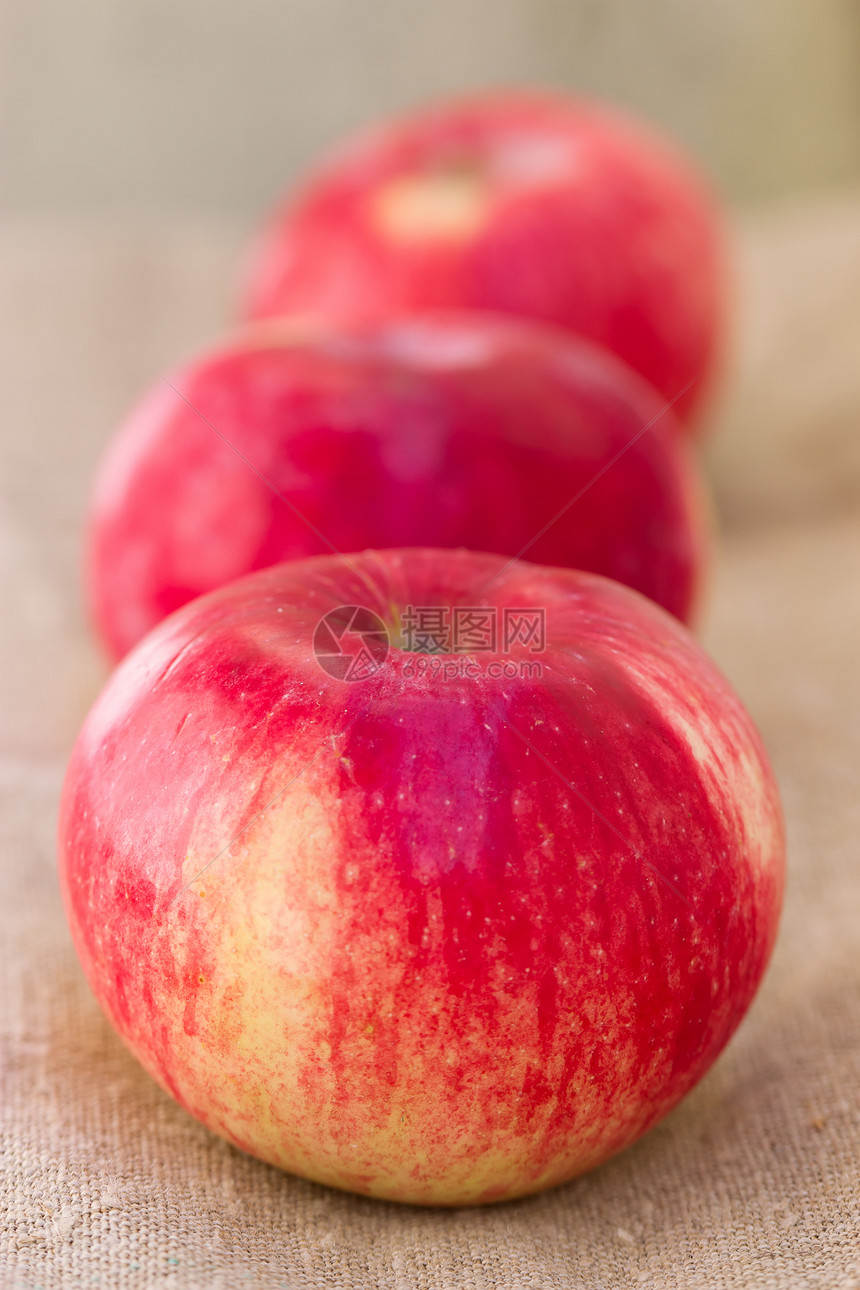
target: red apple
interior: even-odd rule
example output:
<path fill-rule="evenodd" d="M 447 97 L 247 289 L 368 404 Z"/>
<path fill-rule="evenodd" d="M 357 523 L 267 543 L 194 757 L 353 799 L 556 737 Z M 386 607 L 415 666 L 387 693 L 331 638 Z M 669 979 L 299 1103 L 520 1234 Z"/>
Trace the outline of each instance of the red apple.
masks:
<path fill-rule="evenodd" d="M 686 629 L 647 599 L 602 577 L 469 553 L 412 549 L 309 559 L 250 575 L 186 607 L 163 623 L 117 669 L 88 719 L 68 768 L 61 813 L 61 875 L 65 902 L 81 963 L 106 1014 L 147 1069 L 193 1116 L 240 1148 L 305 1177 L 375 1196 L 432 1204 L 480 1203 L 535 1192 L 593 1166 L 646 1131 L 702 1077 L 735 1029 L 756 990 L 774 942 L 783 885 L 783 834 L 777 792 L 759 737 L 738 699 Z M 431 655 L 408 652 L 407 622 L 474 613 L 477 607 L 505 622 L 544 610 L 546 635 L 499 633 L 495 649 Z M 367 646 L 363 681 L 337 680 L 338 645 L 350 656 Z"/>
<path fill-rule="evenodd" d="M 659 397 L 613 356 L 555 330 L 512 319 L 466 315 L 387 323 L 353 335 L 326 334 L 303 339 L 265 328 L 184 367 L 151 390 L 123 427 L 102 468 L 92 513 L 90 582 L 96 619 L 109 650 L 119 657 L 169 612 L 195 597 L 249 571 L 289 558 L 369 547 L 462 546 L 595 571 L 627 582 L 686 620 L 694 607 L 703 547 L 701 500 L 686 449 Z"/>
<path fill-rule="evenodd" d="M 242 312 L 253 319 L 288 313 L 324 314 L 346 322 L 399 310 L 466 307 L 528 315 L 593 338 L 621 356 L 668 400 L 677 397 L 680 416 L 688 422 L 700 408 L 723 345 L 727 299 L 724 235 L 715 200 L 688 162 L 643 126 L 586 99 L 523 92 L 495 93 L 434 106 L 360 137 L 316 171 L 273 219 L 250 257 Z"/>

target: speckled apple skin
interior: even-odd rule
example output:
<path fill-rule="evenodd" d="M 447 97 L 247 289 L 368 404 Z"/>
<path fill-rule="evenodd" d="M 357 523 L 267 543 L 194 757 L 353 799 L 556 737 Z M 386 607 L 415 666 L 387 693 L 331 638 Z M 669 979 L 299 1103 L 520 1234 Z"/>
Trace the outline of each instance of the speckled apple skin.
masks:
<path fill-rule="evenodd" d="M 287 559 L 371 547 L 460 546 L 597 572 L 632 585 L 686 621 L 696 606 L 707 536 L 697 476 L 671 413 L 642 381 L 609 353 L 540 325 L 500 318 L 453 315 L 392 321 L 350 335 L 263 328 L 184 366 L 153 386 L 122 427 L 102 465 L 91 508 L 88 575 L 95 622 L 110 654 L 118 659 L 167 613 L 240 575 Z"/>
<path fill-rule="evenodd" d="M 81 962 L 105 1013 L 146 1068 L 192 1115 L 245 1151 L 311 1179 L 373 1196 L 436 1205 L 478 1204 L 535 1192 L 586 1170 L 633 1141 L 664 1115 L 708 1069 L 748 1008 L 772 949 L 783 888 L 784 840 L 777 791 L 759 737 L 737 697 L 684 627 L 641 596 L 599 577 L 461 552 L 392 551 L 288 564 L 241 580 L 172 615 L 119 666 L 89 717 L 70 761 L 61 807 L 60 872 L 66 909 Z M 548 617 L 542 679 L 433 681 L 397 646 L 370 680 L 349 684 L 328 677 L 313 657 L 310 640 L 320 615 L 344 603 L 364 603 L 389 619 L 406 604 L 544 605 Z"/>
<path fill-rule="evenodd" d="M 249 254 L 241 302 L 243 317 L 259 318 L 288 313 L 324 314 L 344 322 L 404 309 L 461 308 L 499 310 L 541 319 L 594 339 L 619 355 L 667 399 L 677 397 L 682 422 L 694 424 L 721 365 L 731 292 L 725 232 L 716 200 L 690 163 L 645 126 L 588 99 L 530 92 L 491 93 L 431 106 L 356 138 L 309 176 L 270 221 Z"/>

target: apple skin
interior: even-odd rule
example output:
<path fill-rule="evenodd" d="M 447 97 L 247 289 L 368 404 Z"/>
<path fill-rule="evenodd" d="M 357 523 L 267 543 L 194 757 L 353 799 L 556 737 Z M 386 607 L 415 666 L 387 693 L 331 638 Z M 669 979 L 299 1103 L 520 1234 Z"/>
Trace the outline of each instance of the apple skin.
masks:
<path fill-rule="evenodd" d="M 249 252 L 240 304 L 245 319 L 288 314 L 325 315 L 344 323 L 404 310 L 447 308 L 496 310 L 537 318 L 587 336 L 618 354 L 668 400 L 675 398 L 682 423 L 695 422 L 723 359 L 730 292 L 726 235 L 716 199 L 687 160 L 642 124 L 589 99 L 531 92 L 493 92 L 434 105 L 355 138 L 308 177 L 274 215 Z"/>
<path fill-rule="evenodd" d="M 236 1146 L 289 1171 L 362 1194 L 433 1205 L 477 1204 L 536 1192 L 592 1167 L 648 1130 L 702 1077 L 739 1023 L 760 981 L 774 942 L 783 889 L 784 837 L 777 791 L 759 738 L 741 703 L 687 630 L 642 596 L 602 577 L 465 552 L 406 550 L 309 559 L 250 575 L 184 608 L 161 624 L 115 671 L 84 726 L 68 769 L 61 806 L 60 869 L 64 901 L 80 960 L 102 1008 L 148 1071 L 190 1113 Z M 325 673 L 310 646 L 320 617 L 341 604 L 363 604 L 394 625 L 407 605 L 543 606 L 548 617 L 541 678 L 493 679 L 483 655 L 476 675 L 441 682 L 394 642 L 385 663 L 367 680 L 349 685 Z M 503 657 L 515 666 L 534 657 L 522 645 Z"/>
<path fill-rule="evenodd" d="M 498 316 L 442 315 L 390 321 L 349 334 L 260 327 L 157 382 L 125 422 L 103 463 L 91 508 L 88 577 L 94 620 L 111 656 L 120 657 L 170 611 L 236 577 L 287 559 L 371 547 L 436 546 L 486 550 L 548 564 L 585 568 L 630 584 L 686 621 L 695 611 L 707 540 L 707 516 L 689 450 L 657 395 L 611 354 L 548 327 Z"/>

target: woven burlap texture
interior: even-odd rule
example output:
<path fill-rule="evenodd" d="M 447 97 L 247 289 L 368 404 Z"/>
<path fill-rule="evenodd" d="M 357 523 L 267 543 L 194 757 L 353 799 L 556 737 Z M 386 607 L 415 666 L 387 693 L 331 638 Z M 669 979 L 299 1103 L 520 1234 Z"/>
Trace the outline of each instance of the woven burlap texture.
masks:
<path fill-rule="evenodd" d="M 77 568 L 80 519 L 92 464 L 115 419 L 149 376 L 209 336 L 224 316 L 237 237 L 219 227 L 144 229 L 0 228 L 0 424 L 0 851 L 2 1126 L 0 1285 L 28 1290 L 66 1286 L 212 1288 L 392 1287 L 398 1290 L 566 1290 L 573 1287 L 795 1288 L 860 1286 L 860 598 L 860 367 L 846 338 L 860 329 L 860 201 L 845 200 L 759 215 L 740 226 L 744 303 L 739 379 L 709 455 L 726 529 L 715 565 L 704 639 L 759 721 L 781 782 L 789 825 L 790 877 L 780 941 L 763 989 L 734 1041 L 701 1086 L 643 1141 L 590 1176 L 537 1198 L 476 1212 L 410 1209 L 343 1195 L 276 1172 L 216 1140 L 177 1108 L 140 1069 L 103 1020 L 83 981 L 65 927 L 55 878 L 54 819 L 64 757 L 102 673 L 84 619 Z"/>

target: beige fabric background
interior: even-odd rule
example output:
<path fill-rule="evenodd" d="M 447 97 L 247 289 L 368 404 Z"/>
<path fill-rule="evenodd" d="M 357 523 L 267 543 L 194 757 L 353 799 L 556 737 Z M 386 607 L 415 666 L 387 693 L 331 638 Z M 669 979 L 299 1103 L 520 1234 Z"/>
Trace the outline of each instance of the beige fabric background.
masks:
<path fill-rule="evenodd" d="M 743 302 L 738 379 L 708 453 L 725 526 L 705 638 L 761 725 L 783 788 L 790 835 L 790 878 L 783 926 L 773 966 L 750 1015 L 716 1068 L 682 1106 L 642 1142 L 590 1176 L 544 1196 L 483 1211 L 432 1212 L 355 1199 L 278 1173 L 232 1150 L 197 1126 L 145 1076 L 102 1020 L 77 967 L 63 920 L 54 873 L 54 815 L 64 756 L 102 673 L 79 606 L 78 532 L 88 478 L 112 423 L 145 380 L 219 328 L 227 310 L 238 232 L 224 226 L 0 226 L 0 689 L 0 1132 L 0 1285 L 24 1290 L 70 1286 L 191 1288 L 377 1286 L 408 1290 L 559 1290 L 563 1287 L 860 1288 L 860 594 L 860 196 L 850 196 L 748 217 L 739 230 Z"/>
<path fill-rule="evenodd" d="M 683 141 L 729 193 L 749 199 L 860 178 L 860 11 L 855 0 L 468 0 L 241 0 L 85 0 L 0 0 L 0 210 L 212 210 L 254 214 L 319 151 L 362 123 L 433 96 L 490 84 L 536 83 L 600 94 L 639 110 Z"/>

